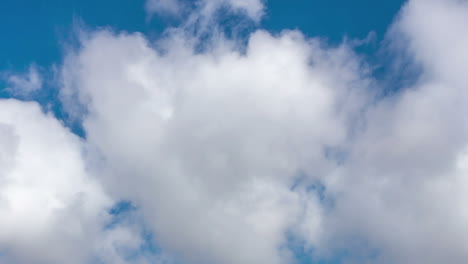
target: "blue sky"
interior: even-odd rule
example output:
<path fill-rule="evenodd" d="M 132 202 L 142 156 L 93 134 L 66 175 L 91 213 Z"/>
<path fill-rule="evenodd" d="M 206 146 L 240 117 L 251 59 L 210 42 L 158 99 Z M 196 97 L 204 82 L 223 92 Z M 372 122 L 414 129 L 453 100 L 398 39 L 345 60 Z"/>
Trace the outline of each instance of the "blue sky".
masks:
<path fill-rule="evenodd" d="M 0 264 L 261 264 L 338 264 L 441 263 L 464 264 L 468 258 L 468 215 L 465 204 L 468 197 L 468 126 L 464 113 L 468 113 L 468 32 L 468 2 L 463 0 L 354 0 L 112 0 L 4 0 L 0 2 L 0 188 Z"/>
<path fill-rule="evenodd" d="M 140 0 L 93 1 L 87 0 L 80 1 L 76 0 L 63 1 L 57 0 L 5 0 L 0 3 L 0 30 L 3 34 L 3 40 L 0 45 L 0 68 L 11 70 L 23 70 L 28 67 L 31 61 L 46 67 L 54 63 L 60 62 L 63 54 L 63 45 L 73 37 L 73 24 L 79 20 L 91 28 L 110 27 L 116 30 L 135 31 L 142 32 L 150 37 L 158 36 L 162 32 L 169 21 L 158 16 L 148 19 L 144 9 L 144 1 Z M 394 0 L 379 2 L 368 0 L 349 1 L 341 0 L 313 0 L 309 1 L 297 0 L 288 1 L 271 0 L 267 2 L 266 16 L 262 21 L 260 27 L 277 32 L 286 29 L 299 29 L 309 36 L 318 36 L 326 38 L 332 43 L 340 43 L 343 37 L 363 39 L 372 31 L 377 32 L 377 41 L 382 40 L 387 29 L 404 1 L 400 0 Z M 374 44 L 372 52 L 379 46 Z"/>

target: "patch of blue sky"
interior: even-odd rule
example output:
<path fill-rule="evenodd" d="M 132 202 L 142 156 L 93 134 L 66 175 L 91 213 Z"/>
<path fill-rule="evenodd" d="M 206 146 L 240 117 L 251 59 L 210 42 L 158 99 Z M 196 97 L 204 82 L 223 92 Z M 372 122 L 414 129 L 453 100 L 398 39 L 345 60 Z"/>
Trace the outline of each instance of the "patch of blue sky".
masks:
<path fill-rule="evenodd" d="M 131 201 L 123 200 L 114 204 L 114 206 L 109 209 L 108 213 L 111 217 L 110 221 L 103 227 L 105 231 L 110 231 L 121 226 L 134 226 L 138 228 L 143 242 L 136 248 L 117 248 L 118 252 L 123 256 L 123 258 L 129 261 L 136 260 L 142 258 L 150 259 L 156 257 L 162 253 L 158 246 L 153 232 L 148 229 L 139 214 L 138 207 L 134 205 Z M 91 262 L 96 263 L 102 263 L 100 259 L 96 258 Z"/>
<path fill-rule="evenodd" d="M 333 197 L 327 190 L 326 186 L 321 182 L 317 180 L 310 182 L 310 178 L 303 172 L 299 172 L 296 176 L 293 182 L 290 187 L 290 190 L 296 192 L 302 191 L 307 193 L 307 194 L 315 196 L 321 204 L 322 208 L 327 211 L 332 209 L 335 205 L 335 201 Z"/>
<path fill-rule="evenodd" d="M 377 1 L 369 0 L 357 0 L 353 1 L 339 0 L 304 0 L 280 1 L 272 0 L 267 2 L 267 13 L 262 23 L 262 27 L 273 32 L 279 32 L 285 29 L 297 29 L 304 33 L 307 37 L 318 37 L 322 38 L 330 45 L 339 45 L 346 39 L 362 40 L 360 44 L 355 46 L 355 51 L 362 55 L 371 64 L 377 69 L 376 74 L 385 75 L 380 72 L 385 72 L 388 67 L 388 63 L 391 58 L 387 56 L 382 44 L 385 39 L 386 32 L 400 9 L 406 1 L 402 0 Z"/>
<path fill-rule="evenodd" d="M 272 31 L 280 31 L 286 28 L 293 29 L 299 29 L 307 35 L 312 37 L 317 36 L 326 37 L 331 43 L 340 43 L 345 35 L 350 38 L 364 39 L 371 32 L 375 32 L 378 39 L 382 40 L 384 35 L 395 16 L 405 1 L 406 0 L 394 0 L 384 1 L 362 0 L 349 1 L 341 0 L 293 0 L 289 1 L 271 0 L 267 2 L 267 13 L 262 25 L 265 28 Z"/>
<path fill-rule="evenodd" d="M 158 17 L 148 20 L 144 8 L 144 0 L 102 0 L 98 1 L 86 0 L 1 0 L 0 5 L 0 30 L 2 37 L 0 44 L 0 69 L 21 70 L 27 68 L 31 61 L 45 67 L 55 63 L 60 63 L 63 55 L 63 45 L 74 37 L 73 27 L 77 23 L 81 23 L 92 29 L 107 27 L 130 32 L 139 31 L 150 37 L 159 33 L 165 28 L 163 23 Z"/>
<path fill-rule="evenodd" d="M 130 32 L 138 31 L 143 33 L 150 38 L 156 38 L 171 21 L 167 18 L 154 15 L 149 19 L 144 10 L 144 0 L 103 0 L 99 1 L 83 0 L 3 0 L 0 4 L 0 31 L 3 39 L 0 43 L 0 69 L 6 69 L 19 70 L 24 69 L 32 62 L 45 66 L 60 62 L 63 54 L 63 44 L 72 37 L 74 23 L 81 21 L 91 28 L 109 27 L 118 30 L 122 30 Z M 285 29 L 298 29 L 308 36 L 314 37 L 318 36 L 326 38 L 332 43 L 340 43 L 344 37 L 363 39 L 371 32 L 376 32 L 377 40 L 382 40 L 388 27 L 404 1 L 400 0 L 381 1 L 363 0 L 350 1 L 342 0 L 293 0 L 289 1 L 275 0 L 267 0 L 266 16 L 262 21 L 260 27 L 273 32 Z M 229 20 L 222 23 L 233 25 Z"/>
<path fill-rule="evenodd" d="M 269 0 L 267 4 L 266 15 L 262 22 L 262 27 L 272 32 L 279 32 L 285 29 L 298 29 L 308 37 L 319 37 L 325 40 L 328 45 L 340 45 L 345 39 L 352 40 L 362 40 L 354 43 L 354 51 L 361 56 L 372 71 L 372 77 L 377 80 L 379 89 L 383 90 L 382 97 L 390 95 L 413 84 L 419 78 L 420 70 L 417 65 L 401 50 L 392 49 L 388 46 L 387 35 L 390 26 L 394 21 L 398 12 L 407 0 L 391 0 L 385 1 L 363 0 L 348 1 L 344 0 L 299 0 L 285 1 Z"/>
<path fill-rule="evenodd" d="M 131 201 L 129 201 L 123 200 L 125 201 L 120 201 L 116 203 L 113 207 L 109 209 L 108 213 L 111 217 L 111 221 L 105 225 L 104 229 L 111 229 L 115 227 L 116 225 L 120 224 L 127 219 L 133 215 L 137 210 L 137 208 L 133 205 Z"/>
<path fill-rule="evenodd" d="M 292 252 L 295 262 L 291 264 L 339 264 L 352 262 L 353 263 L 371 263 L 376 261 L 380 256 L 380 252 L 378 249 L 369 247 L 368 243 L 358 237 L 354 237 L 355 241 L 353 248 L 341 248 L 337 247 L 333 252 L 320 252 L 316 249 L 305 244 L 303 240 L 298 238 L 291 233 L 287 233 L 287 241 L 286 248 Z"/>

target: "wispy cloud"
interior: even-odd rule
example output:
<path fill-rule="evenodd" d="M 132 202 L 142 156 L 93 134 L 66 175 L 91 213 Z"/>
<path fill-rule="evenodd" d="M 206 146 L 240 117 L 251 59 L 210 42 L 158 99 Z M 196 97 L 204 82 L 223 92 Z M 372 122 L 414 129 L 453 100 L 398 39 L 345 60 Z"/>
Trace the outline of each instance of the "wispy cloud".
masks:
<path fill-rule="evenodd" d="M 244 13 L 247 17 L 256 21 L 259 21 L 263 15 L 264 11 L 264 5 L 262 0 L 200 0 L 192 1 L 170 0 L 146 0 L 146 11 L 150 14 L 154 13 L 165 16 L 175 16 L 179 18 L 187 19 L 187 16 L 182 16 L 188 14 L 193 17 L 204 17 L 205 19 L 209 19 L 221 8 L 228 8 L 235 12 L 239 12 Z"/>
<path fill-rule="evenodd" d="M 11 93 L 18 96 L 23 96 L 28 95 L 41 89 L 43 84 L 43 79 L 39 71 L 37 66 L 35 64 L 31 64 L 27 72 L 23 73 L 5 72 L 2 73 L 2 77 L 7 85 L 7 89 Z"/>

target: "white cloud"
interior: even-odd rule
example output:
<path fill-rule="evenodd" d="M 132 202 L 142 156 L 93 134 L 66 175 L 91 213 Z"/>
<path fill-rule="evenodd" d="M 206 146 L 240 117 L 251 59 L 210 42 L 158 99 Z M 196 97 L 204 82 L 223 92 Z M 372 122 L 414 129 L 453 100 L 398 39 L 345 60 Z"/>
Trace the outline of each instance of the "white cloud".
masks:
<path fill-rule="evenodd" d="M 392 95 L 376 100 L 380 88 L 348 44 L 330 48 L 319 39 L 308 39 L 295 30 L 276 35 L 260 30 L 253 32 L 244 51 L 234 42 L 214 34 L 209 40 L 208 49 L 196 50 L 196 38 L 177 29 L 167 32 L 165 38 L 150 44 L 141 34 L 116 34 L 106 30 L 84 33 L 79 50 L 70 51 L 61 70 L 62 99 L 69 112 L 81 119 L 87 136 L 82 140 L 74 136 L 51 116 L 43 114 L 35 104 L 10 101 L 0 101 L 0 215 L 8 215 L 0 221 L 0 246 L 16 263 L 71 263 L 85 263 L 87 257 L 95 255 L 108 263 L 167 262 L 166 255 L 186 263 L 221 263 L 234 264 L 265 263 L 280 264 L 293 262 L 293 252 L 287 248 L 290 234 L 317 258 L 331 256 L 343 249 L 347 250 L 346 263 L 465 263 L 468 250 L 467 209 L 468 125 L 463 114 L 468 112 L 467 86 L 468 47 L 468 5 L 466 1 L 412 0 L 404 8 L 389 32 L 388 42 L 422 70 L 413 86 L 401 88 Z M 146 226 L 152 231 L 163 253 L 161 257 L 126 259 L 122 252 L 134 252 L 144 243 L 141 228 L 130 221 L 109 230 L 101 230 L 110 217 L 106 212 L 113 201 L 130 200 L 136 205 Z M 260 2 L 231 1 L 230 6 L 242 9 L 255 19 L 258 10 L 264 10 Z M 224 1 L 199 1 L 199 16 L 210 16 Z M 165 8 L 179 13 L 180 5 Z M 161 6 L 176 3 L 158 1 Z M 87 156 L 80 154 L 85 144 Z"/>
<path fill-rule="evenodd" d="M 28 70 L 28 72 L 24 73 L 17 74 L 10 72 L 3 72 L 3 78 L 6 82 L 8 87 L 6 88 L 15 95 L 25 96 L 23 95 L 28 95 L 42 88 L 43 83 L 43 79 L 36 65 L 35 64 L 31 64 Z"/>
<path fill-rule="evenodd" d="M 191 17 L 187 21 L 190 23 L 200 19 L 211 20 L 216 11 L 223 7 L 226 7 L 235 12 L 243 13 L 247 17 L 257 22 L 259 22 L 264 13 L 264 6 L 262 0 L 198 0 L 194 1 L 174 0 L 146 0 L 146 11 L 150 14 L 157 13 L 161 15 L 168 15 L 182 17 L 188 13 Z"/>
<path fill-rule="evenodd" d="M 367 81 L 361 80 L 359 64 L 351 51 L 344 46 L 333 49 L 322 49 L 319 40 L 306 39 L 298 32 L 292 31 L 273 36 L 261 30 L 251 35 L 246 54 L 240 54 L 227 39 L 213 43 L 213 49 L 205 53 L 195 53 L 190 40 L 180 39 L 180 35 L 172 35 L 163 41 L 166 49 L 163 55 L 151 48 L 142 35 L 116 35 L 106 31 L 93 33 L 82 41 L 83 49 L 67 58 L 63 71 L 65 84 L 64 94 L 76 94 L 89 111 L 83 121 L 88 143 L 106 160 L 98 174 L 105 175 L 105 185 L 115 196 L 134 201 L 139 206 L 164 249 L 190 263 L 288 263 L 291 253 L 280 249 L 287 244 L 286 232 L 295 224 L 310 221 L 315 226 L 304 226 L 315 242 L 322 215 L 309 213 L 321 211 L 317 196 L 304 190 L 304 186 L 290 190 L 301 172 L 311 175 L 304 182 L 316 181 L 328 173 L 335 163 L 324 156 L 324 149 L 344 144 L 347 136 L 347 126 L 362 103 Z"/>
<path fill-rule="evenodd" d="M 78 139 L 62 127 L 60 123 L 52 117 L 42 114 L 37 104 L 31 103 L 24 103 L 12 100 L 4 100 L 0 102 L 1 159 L 0 212 L 2 216 L 0 220 L 0 248 L 6 249 L 7 255 L 21 263 L 38 263 L 42 262 L 53 263 L 65 262 L 82 263 L 87 245 L 83 242 L 77 245 L 74 240 L 81 240 L 82 236 L 89 235 L 89 228 L 96 228 L 100 221 L 99 214 L 101 207 L 106 206 L 110 201 L 86 174 L 80 151 L 80 143 Z M 77 256 L 75 246 L 83 247 Z M 70 260 L 70 255 L 77 258 Z M 53 251 L 47 250 L 52 247 Z"/>
<path fill-rule="evenodd" d="M 14 100 L 0 100 L 0 107 L 0 259 L 0 263 L 88 263 L 91 258 L 99 257 L 109 259 L 111 255 L 102 256 L 101 251 L 112 252 L 112 263 L 125 263 L 117 246 L 121 236 L 125 235 L 125 241 L 119 244 L 130 247 L 140 247 L 139 234 L 131 231 L 131 225 L 117 225 L 115 229 L 104 230 L 104 225 L 112 218 L 106 213 L 113 201 L 105 194 L 96 178 L 89 174 L 82 156 L 83 142 L 69 131 L 63 127 L 61 123 L 49 114 L 42 113 L 38 104 L 21 102 Z M 132 242 L 128 237 L 134 237 Z"/>
<path fill-rule="evenodd" d="M 259 30 L 250 37 L 245 54 L 241 54 L 232 42 L 213 36 L 210 49 L 201 53 L 194 52 L 191 39 L 176 32 L 155 44 L 165 50 L 160 53 L 151 48 L 143 36 L 95 32 L 82 41 L 84 48 L 68 58 L 64 68 L 66 86 L 79 95 L 89 112 L 83 119 L 89 142 L 106 159 L 103 170 L 110 193 L 135 201 L 143 209 L 147 221 L 158 235 L 163 248 L 192 263 L 287 263 L 290 256 L 287 250 L 277 250 L 287 243 L 285 234 L 290 231 L 305 240 L 307 247 L 324 256 L 337 248 L 351 247 L 358 256 L 367 258 L 377 250 L 374 262 L 439 263 L 447 259 L 456 264 L 466 259 L 465 212 L 462 206 L 467 185 L 463 179 L 467 138 L 466 123 L 460 113 L 467 112 L 464 88 L 468 83 L 463 71 L 466 65 L 466 36 L 462 33 L 467 24 L 465 2 L 435 1 L 411 1 L 404 9 L 389 35 L 389 42 L 397 44 L 404 39 L 403 48 L 423 69 L 420 81 L 413 87 L 407 87 L 394 95 L 375 102 L 370 87 L 379 91 L 349 47 L 327 48 L 318 40 L 304 38 L 299 32 L 291 31 L 275 36 Z M 320 181 L 333 201 L 332 208 L 324 207 L 315 194 L 304 192 L 307 185 Z M 341 166 L 325 154 L 328 149 L 344 157 Z M 291 189 L 300 172 L 308 175 L 297 189 Z M 439 240 L 450 246 L 440 248 Z M 427 16 L 433 24 L 426 24 Z"/>
<path fill-rule="evenodd" d="M 381 251 L 380 263 L 464 263 L 467 258 L 467 211 L 464 205 L 468 188 L 466 177 L 466 150 L 468 146 L 468 124 L 464 116 L 468 109 L 467 85 L 468 81 L 463 69 L 468 66 L 468 35 L 463 33 L 468 25 L 468 4 L 462 1 L 415 1 L 408 2 L 389 36 L 393 42 L 404 41 L 406 52 L 421 70 L 421 76 L 414 86 L 403 89 L 395 95 L 386 99 L 368 111 L 366 130 L 353 142 L 352 154 L 344 167 L 340 168 L 330 187 L 340 199 L 332 218 L 330 230 L 335 230 L 339 237 L 352 234 L 365 237 L 373 246 Z"/>

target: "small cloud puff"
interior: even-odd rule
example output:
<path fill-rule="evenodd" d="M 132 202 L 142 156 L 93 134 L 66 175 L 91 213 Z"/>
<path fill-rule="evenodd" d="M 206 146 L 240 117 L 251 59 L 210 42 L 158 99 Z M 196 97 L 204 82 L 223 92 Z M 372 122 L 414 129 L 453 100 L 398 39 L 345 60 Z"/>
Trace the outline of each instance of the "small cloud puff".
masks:
<path fill-rule="evenodd" d="M 14 95 L 25 96 L 37 91 L 41 89 L 43 85 L 43 78 L 38 68 L 35 64 L 31 64 L 27 72 L 22 73 L 4 72 L 2 77 L 7 84 L 7 90 Z"/>

